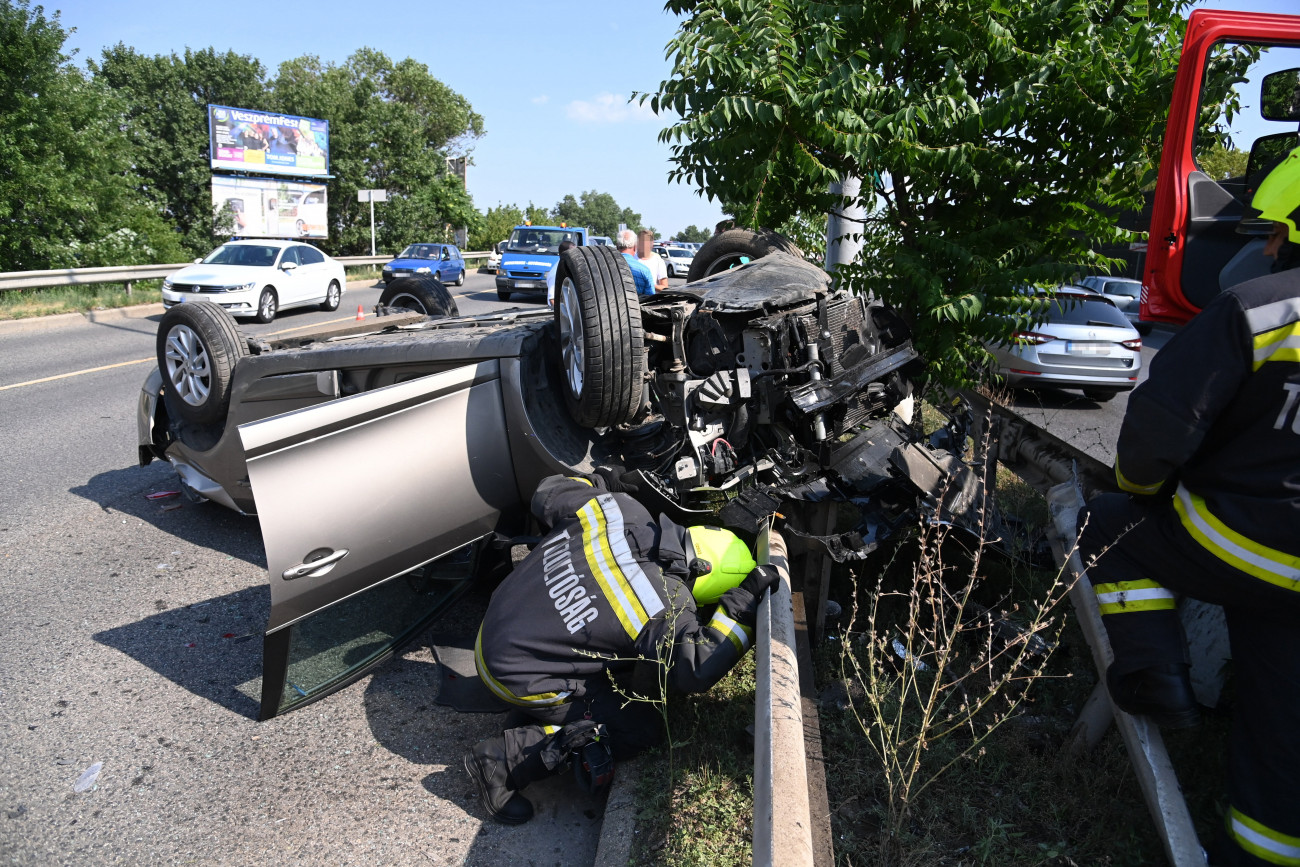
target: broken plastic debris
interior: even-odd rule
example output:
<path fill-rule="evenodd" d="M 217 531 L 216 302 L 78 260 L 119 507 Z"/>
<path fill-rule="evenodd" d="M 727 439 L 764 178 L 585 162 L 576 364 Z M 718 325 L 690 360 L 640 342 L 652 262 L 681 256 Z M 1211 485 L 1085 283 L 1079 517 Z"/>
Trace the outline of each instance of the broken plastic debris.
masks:
<path fill-rule="evenodd" d="M 74 785 L 74 792 L 79 793 L 83 793 L 93 787 L 103 767 L 103 762 L 96 762 L 83 772 Z"/>
<path fill-rule="evenodd" d="M 910 653 L 899 639 L 896 638 L 892 640 L 892 646 L 897 656 L 901 659 L 908 661 L 919 671 L 926 671 L 930 669 L 925 663 L 916 658 Z"/>
<path fill-rule="evenodd" d="M 160 507 L 160 511 L 166 512 L 176 510 L 183 508 L 183 503 L 177 502 L 166 504 Z"/>
<path fill-rule="evenodd" d="M 172 568 L 170 564 L 165 563 L 161 563 L 157 565 L 157 570 L 166 570 Z"/>
<path fill-rule="evenodd" d="M 176 497 L 180 495 L 180 491 L 158 491 L 146 495 L 146 498 L 150 500 L 158 500 Z"/>
<path fill-rule="evenodd" d="M 190 642 L 186 644 L 185 645 L 186 648 L 192 648 L 196 647 L 196 643 L 194 642 Z"/>
<path fill-rule="evenodd" d="M 227 639 L 233 638 L 235 637 L 235 633 L 226 633 L 222 635 L 222 638 Z"/>

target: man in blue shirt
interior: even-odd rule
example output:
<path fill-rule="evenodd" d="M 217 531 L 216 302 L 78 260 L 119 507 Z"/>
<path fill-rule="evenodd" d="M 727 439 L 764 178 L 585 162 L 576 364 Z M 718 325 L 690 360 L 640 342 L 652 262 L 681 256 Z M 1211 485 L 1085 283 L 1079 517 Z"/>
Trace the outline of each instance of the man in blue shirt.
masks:
<path fill-rule="evenodd" d="M 635 253 L 636 234 L 628 228 L 618 233 L 616 240 L 617 248 L 628 262 L 636 285 L 637 295 L 654 295 L 654 276 L 648 267 L 638 259 Z"/>

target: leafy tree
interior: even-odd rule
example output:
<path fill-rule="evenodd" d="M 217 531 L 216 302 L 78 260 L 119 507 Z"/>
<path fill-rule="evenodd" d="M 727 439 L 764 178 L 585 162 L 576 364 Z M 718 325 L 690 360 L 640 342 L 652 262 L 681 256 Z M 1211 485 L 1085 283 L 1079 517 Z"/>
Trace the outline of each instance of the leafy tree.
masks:
<path fill-rule="evenodd" d="M 551 213 L 544 208 L 536 205 L 531 202 L 524 211 L 524 220 L 534 225 L 548 225 L 552 223 L 552 218 Z"/>
<path fill-rule="evenodd" d="M 676 234 L 672 239 L 676 241 L 692 243 L 701 243 L 707 241 L 712 235 L 712 230 L 705 228 L 698 228 L 693 224 Z"/>
<path fill-rule="evenodd" d="M 447 157 L 462 154 L 470 142 L 483 134 L 483 122 L 465 98 L 431 76 L 426 65 L 408 58 L 395 63 L 383 53 L 363 47 L 339 66 L 308 55 L 282 64 L 270 86 L 272 107 L 285 113 L 330 119 L 330 168 L 334 178 L 329 181 L 329 248 L 343 255 L 370 251 L 369 204 L 357 202 L 358 189 L 386 189 L 390 199 L 375 206 L 377 246 L 393 252 L 413 241 L 452 241 L 456 226 L 472 226 L 479 218 L 459 177 L 448 169 Z"/>
<path fill-rule="evenodd" d="M 1203 172 L 1213 179 L 1218 180 L 1245 177 L 1249 156 L 1249 151 L 1242 151 L 1232 147 L 1225 147 L 1221 142 L 1215 142 L 1207 153 L 1197 155 L 1197 164 Z"/>
<path fill-rule="evenodd" d="M 499 205 L 494 208 L 489 208 L 478 223 L 478 229 L 469 235 L 469 249 L 477 251 L 488 250 L 501 241 L 507 239 L 513 227 L 524 222 L 524 212 L 516 205 Z"/>
<path fill-rule="evenodd" d="M 873 0 L 866 3 L 825 3 L 802 0 L 763 4 L 734 0 L 669 0 L 667 8 L 685 19 L 667 48 L 675 66 L 656 94 L 642 95 L 655 111 L 680 116 L 660 137 L 672 146 L 672 179 L 692 184 L 732 208 L 742 225 L 780 226 L 797 215 L 819 215 L 842 204 L 826 190 L 846 175 L 863 178 L 863 255 L 838 273 L 845 286 L 885 298 L 913 324 L 918 345 L 940 382 L 963 382 L 987 356 L 981 343 L 1007 333 L 1007 320 L 988 315 L 1020 311 L 1016 286 L 1064 280 L 1071 272 L 1103 270 L 1112 263 L 1092 251 L 1106 243 L 1129 240 L 1106 214 L 1140 208 L 1140 189 L 1153 179 L 1189 0 L 1052 0 L 1048 2 Z M 1216 118 L 1233 79 L 1245 68 L 1250 52 L 1230 48 L 1219 55 L 1205 86 L 1207 104 Z"/>
<path fill-rule="evenodd" d="M 552 210 L 552 218 L 557 221 L 563 221 L 570 225 L 589 227 L 594 235 L 614 236 L 621 222 L 634 231 L 641 230 L 641 215 L 628 208 L 620 208 L 611 194 L 591 190 L 581 194 L 580 201 L 570 194 L 565 196 Z"/>
<path fill-rule="evenodd" d="M 183 253 L 160 216 L 154 198 L 137 191 L 138 179 L 132 174 L 129 144 L 119 125 L 121 109 L 113 94 L 75 69 L 62 49 L 68 35 L 56 14 L 48 19 L 40 6 L 0 0 L 0 270 L 39 270 L 48 268 L 177 261 Z"/>
<path fill-rule="evenodd" d="M 103 51 L 100 61 L 89 63 L 95 79 L 113 90 L 125 103 L 124 122 L 131 140 L 130 155 L 142 180 L 141 191 L 159 196 L 165 203 L 165 213 L 176 227 L 191 257 L 209 252 L 217 239 L 214 234 L 207 105 L 211 103 L 254 109 L 266 107 L 265 68 L 254 58 L 229 51 L 220 54 L 211 48 L 177 54 L 146 56 L 121 43 Z"/>

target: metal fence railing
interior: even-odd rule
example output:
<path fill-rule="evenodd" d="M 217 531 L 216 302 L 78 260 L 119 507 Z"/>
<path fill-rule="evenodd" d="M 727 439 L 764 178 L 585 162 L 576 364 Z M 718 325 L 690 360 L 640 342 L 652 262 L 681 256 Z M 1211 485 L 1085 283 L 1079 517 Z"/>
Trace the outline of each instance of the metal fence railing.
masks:
<path fill-rule="evenodd" d="M 125 284 L 129 293 L 132 284 L 139 281 L 164 278 L 191 263 L 162 264 L 62 269 L 0 273 L 0 292 L 25 289 L 118 283 Z M 333 258 L 347 266 L 379 265 L 394 259 L 391 255 L 347 256 Z M 470 260 L 488 257 L 488 252 L 463 252 L 463 259 Z"/>

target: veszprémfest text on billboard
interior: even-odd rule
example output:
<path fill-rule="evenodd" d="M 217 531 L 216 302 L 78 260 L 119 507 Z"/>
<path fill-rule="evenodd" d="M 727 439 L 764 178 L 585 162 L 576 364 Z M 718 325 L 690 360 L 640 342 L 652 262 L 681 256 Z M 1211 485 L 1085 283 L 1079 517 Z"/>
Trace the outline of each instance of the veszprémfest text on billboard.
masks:
<path fill-rule="evenodd" d="M 298 176 L 324 176 L 328 174 L 328 143 L 329 121 L 215 105 L 208 105 L 211 168 L 262 174 L 278 174 Z"/>

